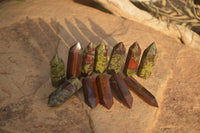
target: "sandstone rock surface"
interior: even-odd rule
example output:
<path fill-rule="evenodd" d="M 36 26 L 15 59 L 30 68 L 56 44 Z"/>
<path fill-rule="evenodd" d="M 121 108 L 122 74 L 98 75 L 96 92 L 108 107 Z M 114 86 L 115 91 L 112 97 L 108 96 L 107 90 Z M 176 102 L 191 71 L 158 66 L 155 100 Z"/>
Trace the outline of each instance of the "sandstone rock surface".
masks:
<path fill-rule="evenodd" d="M 46 1 L 40 0 L 35 1 L 27 0 L 25 2 L 13 1 L 5 2 L 0 5 L 0 106 L 0 132 L 5 133 L 37 133 L 88 133 L 92 132 L 99 133 L 105 132 L 112 133 L 117 133 L 126 132 L 131 133 L 156 132 L 187 132 L 198 133 L 200 130 L 200 73 L 200 51 L 181 44 L 172 38 L 141 24 L 118 17 L 81 4 L 77 2 L 69 0 L 50 0 Z M 142 51 L 153 42 L 157 43 L 158 57 L 154 69 L 151 76 L 145 80 L 135 76 L 138 81 L 155 96 L 159 105 L 159 109 L 150 106 L 144 102 L 135 94 L 131 91 L 133 98 L 133 102 L 132 109 L 129 109 L 119 102 L 114 92 L 114 103 L 111 109 L 108 110 L 100 104 L 93 110 L 84 103 L 84 98 L 82 89 L 73 96 L 58 108 L 51 108 L 47 106 L 48 95 L 56 89 L 52 87 L 50 79 L 50 69 L 49 62 L 56 53 L 62 58 L 66 67 L 69 48 L 78 41 L 81 43 L 84 49 L 90 41 L 98 46 L 103 40 L 108 46 L 110 56 L 113 46 L 120 42 L 124 42 L 128 53 L 128 47 L 136 41 L 140 44 Z"/>

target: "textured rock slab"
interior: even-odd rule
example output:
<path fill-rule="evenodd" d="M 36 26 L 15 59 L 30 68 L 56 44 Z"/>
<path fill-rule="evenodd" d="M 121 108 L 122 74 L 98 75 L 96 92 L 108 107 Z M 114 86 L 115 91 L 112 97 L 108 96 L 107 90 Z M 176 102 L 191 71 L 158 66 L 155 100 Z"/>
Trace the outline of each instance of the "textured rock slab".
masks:
<path fill-rule="evenodd" d="M 83 53 L 83 59 L 82 66 L 82 70 L 81 72 L 83 76 L 91 75 L 93 72 L 95 53 L 95 47 L 93 43 L 89 43 L 87 47 L 85 49 Z"/>
<path fill-rule="evenodd" d="M 85 99 L 86 104 L 88 104 L 91 108 L 95 108 L 98 104 L 99 102 L 99 98 L 96 82 L 95 77 L 91 76 L 88 76 L 84 78 L 82 82 L 83 84 L 84 97 Z"/>
<path fill-rule="evenodd" d="M 111 74 L 113 73 L 117 73 L 121 71 L 121 66 L 122 68 L 123 61 L 125 54 L 126 50 L 124 45 L 121 41 L 120 43 L 115 46 L 114 46 L 110 59 L 109 64 L 107 69 L 107 73 Z"/>
<path fill-rule="evenodd" d="M 5 131 L 15 132 L 42 133 L 46 132 L 53 133 L 78 133 L 83 132 L 87 133 L 94 132 L 98 133 L 107 132 L 111 133 L 134 132 L 140 133 L 147 132 L 191 132 L 198 133 L 200 129 L 199 118 L 199 105 L 200 107 L 199 92 L 199 76 L 200 52 L 183 45 L 174 39 L 150 28 L 138 23 L 120 18 L 74 2 L 69 0 L 29 1 L 24 2 L 12 1 L 6 4 L 1 5 L 0 14 L 1 21 L 0 22 L 0 73 L 0 128 Z M 85 47 L 90 42 L 99 44 L 103 39 L 109 48 L 108 56 L 110 55 L 113 47 L 118 41 L 122 41 L 128 45 L 133 43 L 133 41 L 138 41 L 142 50 L 148 47 L 148 44 L 154 41 L 158 44 L 157 47 L 159 54 L 156 64 L 150 77 L 145 80 L 136 76 L 134 77 L 139 83 L 147 88 L 151 93 L 155 95 L 159 104 L 159 109 L 155 108 L 148 105 L 130 90 L 134 100 L 132 109 L 128 109 L 113 98 L 114 103 L 110 111 L 100 105 L 92 110 L 84 103 L 84 96 L 81 90 L 74 95 L 58 108 L 50 108 L 47 106 L 48 96 L 54 88 L 51 86 L 49 62 L 56 53 L 63 59 L 67 67 L 67 53 L 70 47 L 78 41 Z M 23 97 L 28 94 L 27 101 L 29 102 L 24 102 Z"/>
<path fill-rule="evenodd" d="M 124 67 L 124 71 L 123 71 L 126 76 L 134 76 L 137 72 L 138 67 L 140 58 L 141 50 L 139 45 L 136 41 L 129 49 L 128 54 L 126 58 L 125 66 Z"/>
<path fill-rule="evenodd" d="M 110 79 L 110 83 L 113 89 L 114 89 L 117 94 L 119 98 L 122 102 L 125 105 L 129 108 L 133 107 L 132 106 L 133 100 L 133 98 L 129 91 L 127 86 L 124 81 L 122 76 L 121 73 L 114 73 Z"/>
<path fill-rule="evenodd" d="M 68 60 L 67 71 L 67 78 L 69 79 L 71 77 L 79 77 L 81 75 L 82 63 L 82 48 L 79 42 L 77 43 L 70 48 L 68 56 Z"/>

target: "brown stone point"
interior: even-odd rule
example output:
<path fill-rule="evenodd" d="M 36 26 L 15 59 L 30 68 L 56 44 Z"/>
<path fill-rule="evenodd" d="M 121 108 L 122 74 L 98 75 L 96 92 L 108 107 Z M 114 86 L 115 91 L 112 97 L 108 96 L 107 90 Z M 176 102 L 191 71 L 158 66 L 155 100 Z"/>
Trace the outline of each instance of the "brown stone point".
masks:
<path fill-rule="evenodd" d="M 125 82 L 124 81 L 122 76 L 120 72 L 119 73 L 115 73 L 111 75 L 113 76 L 110 78 L 110 83 L 112 87 L 115 91 L 117 95 L 123 104 L 127 106 L 129 108 L 131 108 L 132 107 L 133 99 L 131 95 Z"/>

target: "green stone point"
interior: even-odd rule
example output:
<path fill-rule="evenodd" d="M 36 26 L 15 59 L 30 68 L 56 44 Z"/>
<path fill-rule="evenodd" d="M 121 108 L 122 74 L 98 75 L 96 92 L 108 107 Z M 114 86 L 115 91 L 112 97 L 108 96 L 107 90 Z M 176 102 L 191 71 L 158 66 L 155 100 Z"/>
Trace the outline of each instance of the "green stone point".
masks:
<path fill-rule="evenodd" d="M 153 66 L 154 67 L 157 56 L 157 51 L 156 44 L 153 42 L 150 46 L 146 48 L 143 54 L 138 70 L 137 75 L 142 78 L 146 79 L 149 78 L 153 70 Z"/>
<path fill-rule="evenodd" d="M 108 70 L 107 68 L 107 73 L 111 74 L 113 73 L 117 73 L 121 71 L 121 66 L 122 68 L 123 61 L 125 54 L 126 50 L 124 44 L 121 42 L 117 44 L 113 49 L 109 63 Z"/>
<path fill-rule="evenodd" d="M 65 68 L 63 60 L 57 55 L 55 55 L 50 62 L 51 72 L 51 77 L 52 85 L 55 87 L 57 87 L 61 85 L 65 80 Z"/>
<path fill-rule="evenodd" d="M 102 43 L 97 46 L 95 50 L 96 51 L 95 54 L 95 60 L 94 71 L 98 73 L 103 73 L 105 70 L 107 66 L 107 57 L 108 49 L 105 43 L 102 42 Z"/>

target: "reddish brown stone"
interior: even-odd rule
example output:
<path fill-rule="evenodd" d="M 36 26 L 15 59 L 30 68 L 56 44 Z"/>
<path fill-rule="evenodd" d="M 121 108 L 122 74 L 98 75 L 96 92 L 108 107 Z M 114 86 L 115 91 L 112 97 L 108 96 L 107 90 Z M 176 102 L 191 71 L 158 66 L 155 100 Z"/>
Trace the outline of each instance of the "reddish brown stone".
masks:
<path fill-rule="evenodd" d="M 82 71 L 81 71 L 83 76 L 91 75 L 93 72 L 94 61 L 95 55 L 95 48 L 93 44 L 91 42 L 85 49 L 83 53 L 83 58 L 82 67 Z"/>
<path fill-rule="evenodd" d="M 124 78 L 124 80 L 128 86 L 129 86 L 131 90 L 135 92 L 137 95 L 147 103 L 153 106 L 158 107 L 158 104 L 155 97 L 147 90 L 139 83 L 132 77 L 128 77 Z"/>
<path fill-rule="evenodd" d="M 133 99 L 131 95 L 125 82 L 124 81 L 122 76 L 120 72 L 119 73 L 115 73 L 111 75 L 113 76 L 110 78 L 110 83 L 112 87 L 115 91 L 117 95 L 123 104 L 127 106 L 129 108 L 131 108 L 132 107 Z"/>
<path fill-rule="evenodd" d="M 83 79 L 82 84 L 83 82 L 83 88 L 86 105 L 87 103 L 91 108 L 95 108 L 98 104 L 99 103 L 99 99 L 97 87 L 95 78 L 92 76 L 87 76 L 87 77 Z"/>
<path fill-rule="evenodd" d="M 124 74 L 128 76 L 134 76 L 137 72 L 138 67 L 141 53 L 141 50 L 139 45 L 136 41 L 129 49 L 129 50 L 126 60 L 124 70 Z"/>
<path fill-rule="evenodd" d="M 97 76 L 96 81 L 98 89 L 99 99 L 101 104 L 102 104 L 108 109 L 110 109 L 113 103 L 113 99 L 111 89 L 109 80 L 108 75 L 104 74 L 101 74 Z"/>
<path fill-rule="evenodd" d="M 81 75 L 82 57 L 82 48 L 79 42 L 77 43 L 70 48 L 68 56 L 68 60 L 67 71 L 67 78 L 69 79 L 71 77 L 79 77 Z"/>

